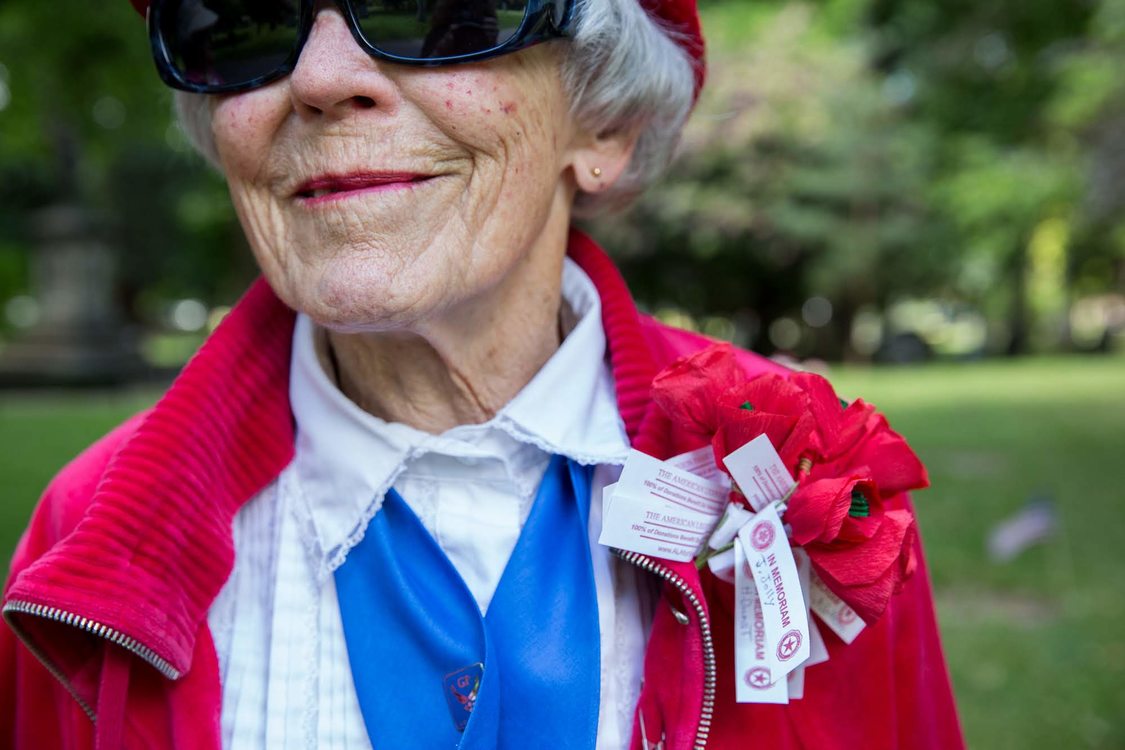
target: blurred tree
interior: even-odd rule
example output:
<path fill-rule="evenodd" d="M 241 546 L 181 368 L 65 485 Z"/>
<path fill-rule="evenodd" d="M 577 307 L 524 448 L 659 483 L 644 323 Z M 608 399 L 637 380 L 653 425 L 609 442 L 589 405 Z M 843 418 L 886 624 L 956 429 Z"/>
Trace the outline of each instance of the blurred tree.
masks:
<path fill-rule="evenodd" d="M 938 180 L 934 189 L 935 205 L 956 225 L 963 249 L 956 287 L 961 296 L 990 312 L 990 319 L 1005 322 L 1000 338 L 1007 354 L 1021 354 L 1028 350 L 1032 321 L 1028 291 L 1029 260 L 1028 251 L 1034 233 L 1043 220 L 1060 215 L 1069 220 L 1077 188 L 1074 160 L 1037 149 L 999 146 L 993 141 L 981 136 L 966 136 L 946 143 L 952 166 Z"/>
<path fill-rule="evenodd" d="M 1069 259 L 1068 274 L 1073 289 L 1079 294 L 1093 294 L 1125 290 L 1125 74 L 1125 0 L 1101 0 L 1094 9 L 1081 43 L 1073 46 L 1059 62 L 1057 88 L 1046 109 L 1046 122 L 1061 137 L 1076 142 L 1083 153 L 1080 165 L 1084 173 L 1075 237 Z"/>
<path fill-rule="evenodd" d="M 675 307 L 765 351 L 775 348 L 768 334 L 800 355 L 847 356 L 852 317 L 858 309 L 881 309 L 901 298 L 927 296 L 966 302 L 998 321 L 1004 349 L 1026 351 L 1049 317 L 1064 317 L 1070 298 L 1125 289 L 1125 56 L 1125 0 L 1005 0 L 984 4 L 960 0 L 825 0 L 817 4 L 769 0 L 703 0 L 712 73 L 672 174 L 626 216 L 597 223 L 594 230 L 618 253 L 640 300 L 650 308 Z M 148 318 L 170 298 L 192 296 L 229 303 L 254 271 L 221 181 L 194 157 L 170 115 L 170 95 L 154 74 L 141 21 L 123 0 L 91 8 L 77 1 L 8 0 L 0 5 L 0 303 L 25 288 L 30 242 L 27 219 L 35 209 L 61 200 L 78 201 L 100 213 L 122 262 L 121 294 L 134 313 Z"/>
<path fill-rule="evenodd" d="M 1105 54 L 1089 55 L 1090 44 L 1107 36 L 1104 16 L 1120 16 L 1120 0 L 1084 3 L 1049 0 L 1003 0 L 985 4 L 956 0 L 936 4 L 926 0 L 871 0 L 866 21 L 876 33 L 873 63 L 891 79 L 910 80 L 915 93 L 910 104 L 913 116 L 937 129 L 939 169 L 935 176 L 934 206 L 952 223 L 965 250 L 965 266 L 956 286 L 958 294 L 992 311 L 994 319 L 1004 320 L 1005 351 L 1014 355 L 1028 351 L 1035 317 L 1027 278 L 1034 273 L 1027 252 L 1039 224 L 1056 216 L 1087 227 L 1080 202 L 1084 145 L 1078 135 L 1082 127 L 1074 111 L 1102 110 L 1103 104 L 1092 105 L 1088 97 L 1104 102 L 1110 79 L 1117 83 L 1125 58 L 1116 56 L 1116 69 L 1111 78 Z M 1122 182 L 1100 186 L 1097 195 L 1121 193 Z M 1104 240 L 1086 233 L 1087 246 L 1106 246 Z M 1070 109 L 1071 119 L 1050 116 L 1053 109 Z"/>
<path fill-rule="evenodd" d="M 695 315 L 724 314 L 752 323 L 753 346 L 768 351 L 779 346 L 835 359 L 847 355 L 853 316 L 864 306 L 882 307 L 897 294 L 936 289 L 952 279 L 954 266 L 944 233 L 928 205 L 927 185 L 934 170 L 932 131 L 923 123 L 910 121 L 870 68 L 862 41 L 825 33 L 825 16 L 807 5 L 785 4 L 763 11 L 734 50 L 712 43 L 711 77 L 671 175 L 622 219 L 606 221 L 601 229 L 613 247 L 621 248 L 627 274 L 638 284 L 641 297 L 682 308 Z M 804 340 L 770 343 L 764 333 L 777 319 L 803 320 Z M 802 303 L 821 298 L 819 313 Z M 727 5 L 726 13 L 739 13 L 745 6 Z"/>
<path fill-rule="evenodd" d="M 1058 3 L 1051 0 L 933 3 L 928 0 L 831 0 L 818 4 L 732 0 L 708 6 L 711 78 L 670 178 L 624 219 L 604 222 L 599 231 L 625 250 L 625 265 L 644 299 L 699 315 L 722 313 L 751 323 L 757 349 L 773 348 L 761 333 L 778 319 L 796 320 L 803 301 L 815 295 L 831 302 L 831 325 L 818 330 L 809 320 L 796 347 L 801 355 L 844 356 L 851 317 L 862 306 L 884 307 L 897 297 L 934 295 L 982 309 L 993 323 L 994 344 L 1013 355 L 1030 349 L 1035 331 L 1054 331 L 1038 343 L 1065 342 L 1067 306 L 1075 294 L 1121 289 L 1125 276 L 1125 76 L 1125 0 Z"/>
<path fill-rule="evenodd" d="M 89 4 L 74 0 L 44 3 L 33 0 L 11 0 L 0 5 L 0 300 L 15 292 L 24 281 L 22 274 L 3 270 L 26 268 L 23 258 L 32 248 L 28 219 L 36 209 L 57 202 L 80 203 L 102 221 L 108 243 L 121 254 L 121 292 L 134 315 L 143 291 L 160 296 L 225 296 L 242 286 L 252 266 L 241 252 L 234 216 L 222 184 L 193 154 L 172 120 L 170 91 L 159 82 L 149 54 L 143 21 L 126 2 L 103 3 L 93 13 Z"/>

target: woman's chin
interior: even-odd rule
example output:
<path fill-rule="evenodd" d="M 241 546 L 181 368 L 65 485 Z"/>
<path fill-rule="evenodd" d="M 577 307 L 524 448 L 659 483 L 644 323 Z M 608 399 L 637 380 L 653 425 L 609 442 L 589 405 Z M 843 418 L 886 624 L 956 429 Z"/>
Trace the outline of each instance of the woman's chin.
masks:
<path fill-rule="evenodd" d="M 372 298 L 333 300 L 306 297 L 298 299 L 292 306 L 299 312 L 306 314 L 316 324 L 331 331 L 348 334 L 386 331 L 408 327 L 414 318 L 403 309 L 393 305 L 373 303 Z"/>
<path fill-rule="evenodd" d="M 395 292 L 393 285 L 378 283 L 362 284 L 353 279 L 344 279 L 338 284 L 322 285 L 311 290 L 307 288 L 286 301 L 293 309 L 305 314 L 320 326 L 338 333 L 373 333 L 414 328 L 428 318 L 437 315 L 441 301 L 424 294 L 412 294 L 401 284 Z"/>

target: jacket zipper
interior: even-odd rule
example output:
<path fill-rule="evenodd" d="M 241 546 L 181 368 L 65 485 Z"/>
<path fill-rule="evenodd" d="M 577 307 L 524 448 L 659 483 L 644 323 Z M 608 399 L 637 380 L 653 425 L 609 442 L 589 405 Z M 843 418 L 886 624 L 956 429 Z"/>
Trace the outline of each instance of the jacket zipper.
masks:
<path fill-rule="evenodd" d="M 6 603 L 3 608 L 4 619 L 24 644 L 69 692 L 92 721 L 96 720 L 96 713 L 73 689 L 65 675 L 31 640 L 10 614 L 17 613 L 36 616 L 71 626 L 109 641 L 141 658 L 167 678 L 175 681 L 181 673 L 149 647 L 115 629 L 87 618 L 53 607 L 15 600 Z M 672 584 L 694 608 L 700 625 L 703 648 L 704 694 L 693 750 L 705 750 L 712 719 L 716 687 L 716 659 L 709 621 L 698 597 L 682 577 L 648 557 L 637 553 L 615 549 L 615 553 L 622 559 Z"/>
<path fill-rule="evenodd" d="M 31 640 L 10 614 L 17 613 L 36 616 L 71 626 L 104 639 L 130 652 L 145 661 L 167 678 L 173 680 L 178 679 L 182 674 L 152 649 L 115 629 L 87 618 L 57 608 L 15 600 L 5 603 L 3 610 L 4 619 L 21 641 L 60 682 L 75 699 L 92 721 L 96 720 L 96 713 L 83 699 L 76 694 L 65 675 Z"/>
<path fill-rule="evenodd" d="M 716 691 L 717 673 L 713 639 L 706 613 L 698 597 L 682 577 L 653 559 L 641 554 L 614 548 L 614 553 L 622 559 L 660 577 L 674 586 L 694 608 L 700 625 L 703 648 L 704 688 L 703 700 L 693 750 L 705 750 L 711 726 Z"/>

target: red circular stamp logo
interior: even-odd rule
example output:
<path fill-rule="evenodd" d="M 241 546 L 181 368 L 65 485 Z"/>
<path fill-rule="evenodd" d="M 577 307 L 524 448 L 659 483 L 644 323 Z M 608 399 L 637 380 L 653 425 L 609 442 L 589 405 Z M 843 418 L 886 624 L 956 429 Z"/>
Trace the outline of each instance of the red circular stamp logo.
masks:
<path fill-rule="evenodd" d="M 761 521 L 753 527 L 750 535 L 753 548 L 759 552 L 768 549 L 772 544 L 775 538 L 775 532 L 773 526 L 767 521 Z"/>
<path fill-rule="evenodd" d="M 768 668 L 760 667 L 754 667 L 747 671 L 744 677 L 746 683 L 750 686 L 756 689 L 766 689 L 771 685 L 770 672 Z"/>
<path fill-rule="evenodd" d="M 856 613 L 849 607 L 845 606 L 841 606 L 837 614 L 837 620 L 842 625 L 849 625 L 855 621 L 857 617 Z"/>
<path fill-rule="evenodd" d="M 800 648 L 802 643 L 802 635 L 798 630 L 794 629 L 789 631 L 782 637 L 777 646 L 776 653 L 779 660 L 783 661 L 787 661 L 795 656 Z"/>

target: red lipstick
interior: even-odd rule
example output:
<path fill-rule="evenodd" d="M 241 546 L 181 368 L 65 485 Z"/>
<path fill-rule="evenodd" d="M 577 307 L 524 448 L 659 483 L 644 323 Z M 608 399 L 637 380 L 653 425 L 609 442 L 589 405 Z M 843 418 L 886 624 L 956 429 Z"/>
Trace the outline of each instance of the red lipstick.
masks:
<path fill-rule="evenodd" d="M 370 173 L 354 173 L 342 175 L 325 175 L 311 179 L 300 185 L 293 195 L 307 203 L 317 203 L 347 198 L 363 192 L 378 190 L 391 190 L 408 188 L 414 184 L 431 178 L 432 175 L 402 172 L 374 172 Z"/>

